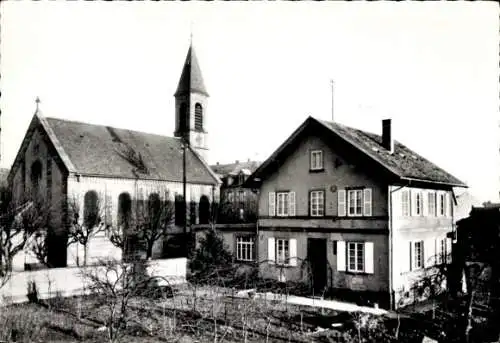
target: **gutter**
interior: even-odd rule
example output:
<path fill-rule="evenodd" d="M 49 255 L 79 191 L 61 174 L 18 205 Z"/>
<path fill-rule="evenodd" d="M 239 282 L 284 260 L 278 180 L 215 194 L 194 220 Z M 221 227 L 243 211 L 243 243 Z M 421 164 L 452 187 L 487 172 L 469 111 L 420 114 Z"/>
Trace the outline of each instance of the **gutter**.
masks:
<path fill-rule="evenodd" d="M 401 180 L 406 180 L 409 182 L 413 181 L 417 182 L 432 183 L 436 184 L 445 185 L 453 187 L 469 188 L 467 185 L 463 184 L 455 184 L 447 182 L 442 182 L 430 180 L 420 179 L 416 178 L 404 177 L 400 177 Z"/>
<path fill-rule="evenodd" d="M 392 198 L 392 194 L 397 191 L 403 188 L 410 186 L 411 182 L 412 181 L 408 180 L 408 184 L 397 188 L 393 190 L 389 190 L 391 186 L 388 186 L 389 191 L 388 192 L 389 197 L 388 198 L 388 207 L 390 215 L 389 216 L 389 250 L 388 254 L 389 260 L 389 288 L 390 292 L 389 297 L 389 307 L 391 310 L 396 308 L 395 307 L 393 293 L 394 293 L 393 280 L 393 217 Z"/>

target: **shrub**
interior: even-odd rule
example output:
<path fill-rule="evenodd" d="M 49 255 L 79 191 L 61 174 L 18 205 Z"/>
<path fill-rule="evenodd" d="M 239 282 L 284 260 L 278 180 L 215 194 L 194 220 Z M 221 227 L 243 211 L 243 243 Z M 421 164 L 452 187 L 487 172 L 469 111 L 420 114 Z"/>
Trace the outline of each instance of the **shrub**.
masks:
<path fill-rule="evenodd" d="M 38 295 L 38 289 L 35 281 L 29 281 L 27 285 L 27 297 L 29 302 L 32 303 L 37 303 L 39 302 Z"/>

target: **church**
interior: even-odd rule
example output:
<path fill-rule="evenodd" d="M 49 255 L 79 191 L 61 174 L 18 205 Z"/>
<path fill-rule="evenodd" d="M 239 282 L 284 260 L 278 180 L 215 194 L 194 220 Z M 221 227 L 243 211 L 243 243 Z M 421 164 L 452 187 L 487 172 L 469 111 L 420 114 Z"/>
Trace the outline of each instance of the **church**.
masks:
<path fill-rule="evenodd" d="M 218 200 L 220 180 L 207 163 L 209 150 L 206 127 L 208 95 L 192 43 L 189 48 L 175 95 L 175 131 L 171 137 L 87 123 L 53 118 L 44 115 L 37 98 L 37 108 L 10 171 L 8 178 L 15 202 L 21 203 L 32 198 L 42 199 L 50 210 L 49 223 L 53 237 L 47 241 L 47 259 L 50 266 L 61 267 L 81 264 L 82 252 L 78 243 L 68 245 L 68 202 L 75 200 L 79 213 L 78 218 L 83 218 L 89 207 L 104 204 L 101 216 L 107 227 L 120 229 L 131 214 L 135 200 L 150 201 L 154 199 L 171 200 L 175 207 L 175 221 L 171 230 L 171 235 L 181 234 L 189 224 L 207 223 L 211 203 Z M 86 263 L 108 256 L 122 258 L 122 252 L 111 243 L 109 231 L 103 230 L 90 240 L 85 253 Z M 152 259 L 170 256 L 164 240 L 155 243 Z M 15 258 L 14 269 L 23 269 L 33 261 L 26 251 Z"/>

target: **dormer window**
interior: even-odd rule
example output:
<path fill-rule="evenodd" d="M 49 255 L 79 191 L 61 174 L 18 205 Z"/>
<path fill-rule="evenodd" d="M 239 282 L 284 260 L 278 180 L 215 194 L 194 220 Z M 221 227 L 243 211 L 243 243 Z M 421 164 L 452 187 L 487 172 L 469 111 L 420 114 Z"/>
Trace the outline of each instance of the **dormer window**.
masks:
<path fill-rule="evenodd" d="M 324 169 L 323 156 L 323 151 L 321 150 L 312 150 L 310 154 L 310 170 L 313 171 L 320 171 Z"/>

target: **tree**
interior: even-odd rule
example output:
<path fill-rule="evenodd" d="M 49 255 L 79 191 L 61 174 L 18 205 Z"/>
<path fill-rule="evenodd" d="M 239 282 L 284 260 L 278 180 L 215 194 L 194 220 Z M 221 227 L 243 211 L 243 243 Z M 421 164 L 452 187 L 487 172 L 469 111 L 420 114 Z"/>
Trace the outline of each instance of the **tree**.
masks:
<path fill-rule="evenodd" d="M 17 206 L 13 200 L 11 191 L 3 186 L 0 190 L 0 195 L 1 199 L 0 204 L 0 287 L 2 287 L 9 279 L 12 268 L 13 259 L 24 247 L 29 238 L 35 230 L 35 228 L 46 223 L 46 217 L 38 218 L 33 208 L 42 202 L 26 201 L 21 205 Z"/>
<path fill-rule="evenodd" d="M 105 219 L 109 205 L 104 197 L 95 191 L 89 191 L 84 195 L 83 208 L 83 218 L 80 217 L 81 209 L 81 204 L 78 198 L 74 197 L 68 200 L 68 222 L 69 220 L 68 246 L 75 243 L 79 244 L 83 246 L 83 266 L 87 265 L 88 246 L 90 241 L 96 234 L 108 230 L 110 226 Z"/>
<path fill-rule="evenodd" d="M 167 235 L 169 234 L 174 223 L 175 213 L 174 205 L 170 199 L 168 191 L 164 191 L 161 198 L 159 193 L 154 193 L 150 194 L 147 200 L 138 200 L 135 206 L 132 227 L 132 234 L 145 245 L 146 255 L 147 259 L 152 258 L 153 250 L 155 243 L 166 238 Z"/>

